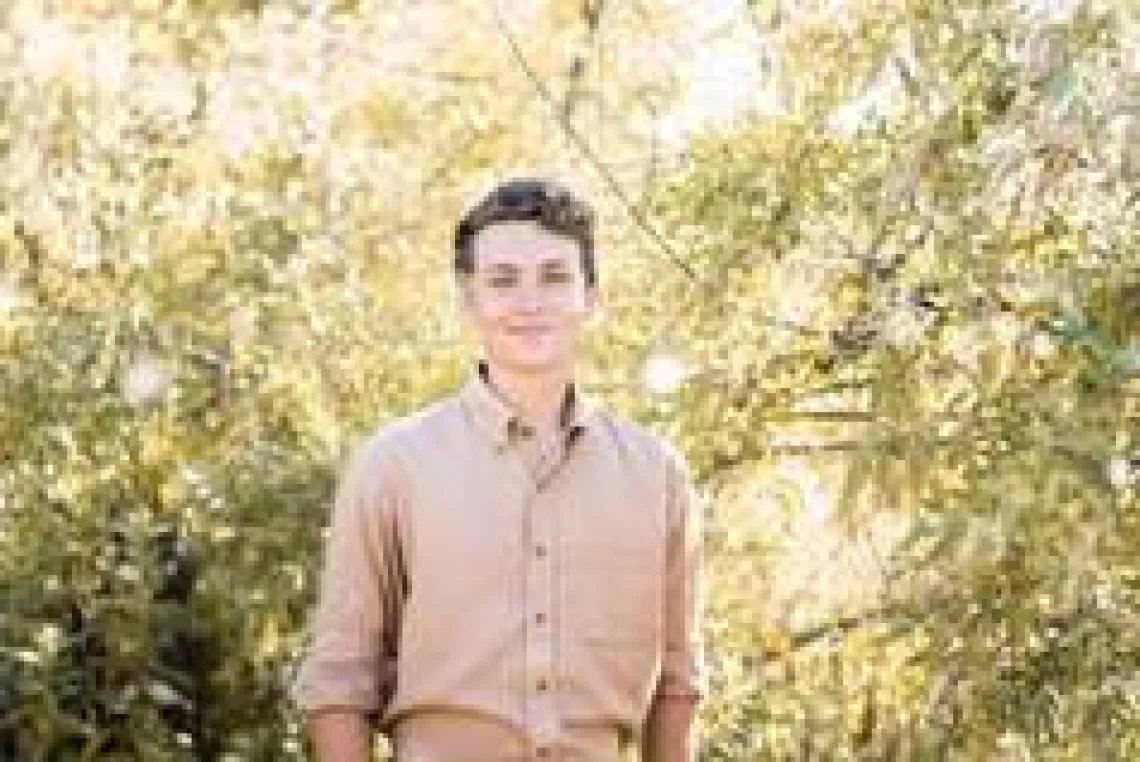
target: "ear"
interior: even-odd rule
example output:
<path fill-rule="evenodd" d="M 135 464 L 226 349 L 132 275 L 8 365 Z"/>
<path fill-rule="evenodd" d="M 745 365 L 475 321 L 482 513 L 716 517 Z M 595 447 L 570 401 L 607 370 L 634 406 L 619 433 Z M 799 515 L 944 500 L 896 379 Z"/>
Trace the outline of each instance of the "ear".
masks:
<path fill-rule="evenodd" d="M 453 281 L 453 286 L 456 299 L 455 303 L 461 315 L 469 315 L 473 310 L 475 305 L 475 301 L 473 286 L 470 278 L 462 275 L 457 275 Z"/>
<path fill-rule="evenodd" d="M 592 325 L 600 322 L 603 312 L 600 297 L 596 286 L 591 286 L 586 289 L 585 294 L 585 322 Z"/>

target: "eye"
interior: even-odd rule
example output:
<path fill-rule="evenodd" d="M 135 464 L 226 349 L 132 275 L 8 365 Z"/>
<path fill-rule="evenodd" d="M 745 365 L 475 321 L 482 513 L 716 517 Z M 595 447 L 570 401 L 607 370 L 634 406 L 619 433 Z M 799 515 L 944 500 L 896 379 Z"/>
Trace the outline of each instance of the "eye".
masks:
<path fill-rule="evenodd" d="M 550 272 L 552 273 L 547 273 L 545 278 L 547 281 L 558 282 L 566 282 L 570 280 L 570 274 L 566 272 Z"/>
<path fill-rule="evenodd" d="M 515 279 L 509 276 L 499 276 L 488 279 L 488 282 L 491 287 L 500 288 L 508 287 L 514 285 Z"/>

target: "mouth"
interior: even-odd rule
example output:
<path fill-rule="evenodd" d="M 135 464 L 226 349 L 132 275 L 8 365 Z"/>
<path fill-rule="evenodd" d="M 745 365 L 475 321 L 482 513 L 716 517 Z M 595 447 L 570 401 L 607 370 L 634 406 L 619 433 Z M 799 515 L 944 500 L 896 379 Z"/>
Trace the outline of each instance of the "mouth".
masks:
<path fill-rule="evenodd" d="M 507 334 L 511 340 L 518 342 L 524 346 L 535 348 L 547 345 L 551 340 L 554 333 L 552 329 L 543 327 L 524 327 L 508 329 Z"/>

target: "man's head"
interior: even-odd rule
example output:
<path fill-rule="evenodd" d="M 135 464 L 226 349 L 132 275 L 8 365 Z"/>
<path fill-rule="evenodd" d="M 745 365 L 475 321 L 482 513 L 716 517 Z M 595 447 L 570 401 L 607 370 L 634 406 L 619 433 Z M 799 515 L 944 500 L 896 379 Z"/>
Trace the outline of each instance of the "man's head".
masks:
<path fill-rule="evenodd" d="M 455 271 L 466 317 L 478 333 L 487 360 L 511 373 L 547 373 L 572 366 L 580 325 L 593 311 L 596 301 L 596 271 L 593 234 L 594 218 L 592 210 L 569 190 L 547 179 L 519 178 L 499 184 L 463 215 L 455 231 Z"/>

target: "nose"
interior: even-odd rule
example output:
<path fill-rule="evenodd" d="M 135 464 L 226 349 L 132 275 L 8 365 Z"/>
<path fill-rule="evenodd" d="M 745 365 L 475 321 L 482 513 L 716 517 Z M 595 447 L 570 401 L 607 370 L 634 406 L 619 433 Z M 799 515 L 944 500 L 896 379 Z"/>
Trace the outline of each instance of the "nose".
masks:
<path fill-rule="evenodd" d="M 540 310 L 543 302 L 539 287 L 536 284 L 528 283 L 519 287 L 515 295 L 515 305 L 517 309 L 527 312 L 535 312 Z"/>

